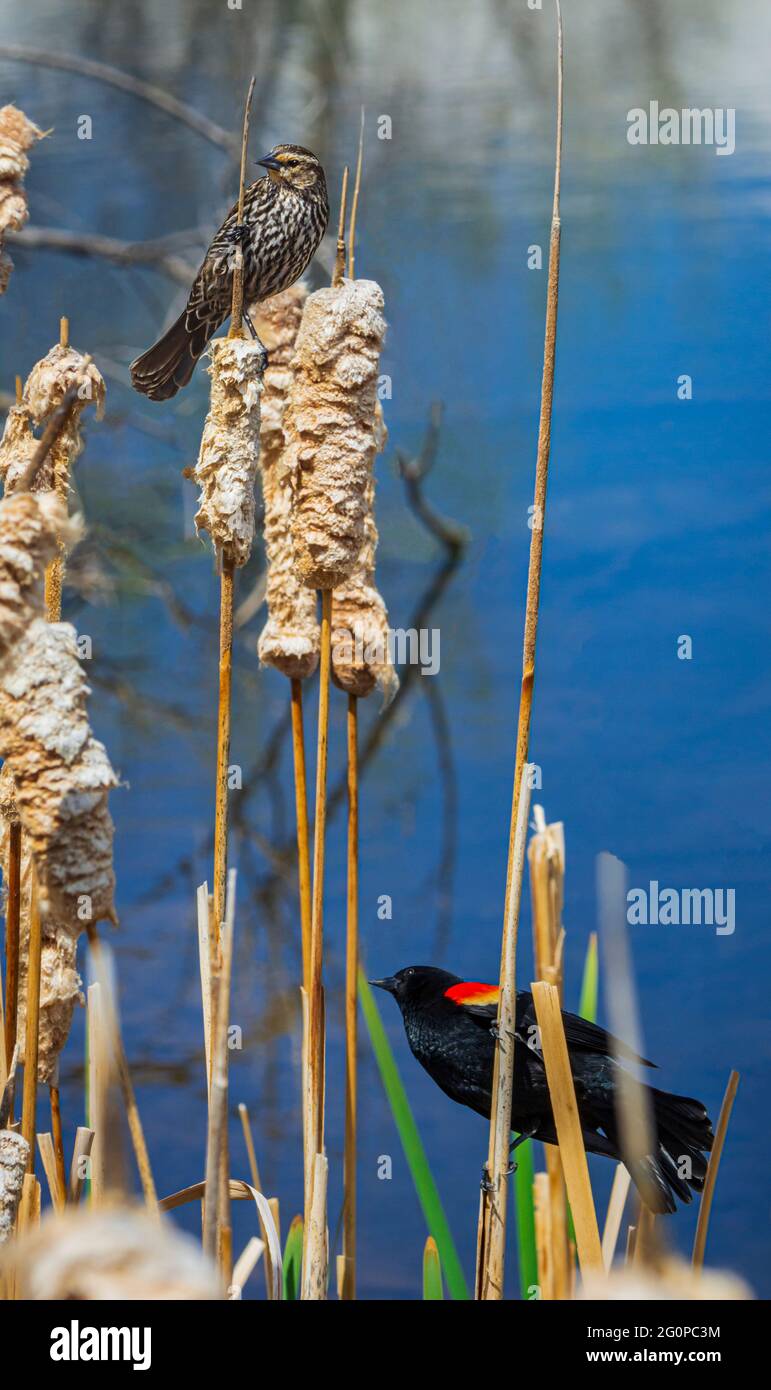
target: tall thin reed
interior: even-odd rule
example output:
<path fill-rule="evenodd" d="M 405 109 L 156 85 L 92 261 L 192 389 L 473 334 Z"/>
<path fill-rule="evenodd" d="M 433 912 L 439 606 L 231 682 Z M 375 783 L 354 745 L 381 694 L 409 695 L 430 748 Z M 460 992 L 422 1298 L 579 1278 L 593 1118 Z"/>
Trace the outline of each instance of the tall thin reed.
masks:
<path fill-rule="evenodd" d="M 544 355 L 534 497 L 533 525 L 531 531 L 522 668 L 511 817 L 510 821 L 500 978 L 499 1027 L 507 964 L 513 953 L 513 942 L 509 939 L 516 930 L 517 916 L 513 909 L 514 900 L 519 900 L 522 882 L 515 882 L 515 849 L 523 773 L 528 758 L 534 679 L 543 543 L 550 448 L 556 341 L 560 251 L 560 197 L 563 109 L 563 35 L 560 2 L 555 0 L 557 23 L 557 96 L 555 173 L 548 271 Z M 501 1205 L 502 1221 L 499 1216 L 493 1223 L 493 1205 L 490 1192 L 485 1191 L 481 1202 L 477 1247 L 477 1297 L 501 1299 L 503 1291 L 503 1253 L 505 1242 L 505 1198 Z M 500 1134 L 496 1145 L 495 1132 L 500 1130 L 499 1108 L 503 1099 L 497 1085 L 500 1057 L 500 1040 L 496 1052 L 490 1131 L 489 1155 L 501 1152 Z M 489 1174 L 496 1198 L 500 1197 L 500 1171 Z M 492 1225 L 497 1227 L 495 1237 L 491 1239 Z M 524 854 L 520 866 L 520 877 L 524 863 Z"/>
<path fill-rule="evenodd" d="M 530 797 L 530 764 L 524 763 L 522 770 L 511 862 L 512 892 L 507 898 L 507 911 L 503 935 L 503 945 L 496 1030 L 498 1039 L 494 1067 L 489 1145 L 485 1184 L 483 1188 L 484 1204 L 488 1214 L 485 1230 L 483 1257 L 480 1263 L 481 1275 L 478 1297 L 484 1300 L 502 1300 L 507 1205 L 514 1063 L 516 998 L 516 949 Z"/>
<path fill-rule="evenodd" d="M 228 770 L 230 751 L 232 680 L 234 561 L 223 552 L 221 559 L 220 592 L 218 720 L 217 733 L 217 758 L 215 804 L 213 897 L 215 931 L 218 943 L 225 909 L 228 836 Z M 230 337 L 240 337 L 242 333 L 243 299 L 243 254 L 241 246 L 236 244 L 234 256 L 233 291 Z M 238 208 L 238 225 L 243 224 L 247 151 L 250 116 L 255 80 L 252 76 L 245 104 L 243 121 Z"/>
<path fill-rule="evenodd" d="M 570 1063 L 562 1019 L 559 994 L 555 986 L 542 982 L 534 982 L 532 988 L 549 1091 L 576 1236 L 578 1256 L 582 1273 L 603 1271 L 602 1253 Z"/>
<path fill-rule="evenodd" d="M 343 1221 L 343 1275 L 341 1297 L 346 1300 L 354 1299 L 356 1287 L 356 1218 L 357 1204 L 356 1181 L 357 1146 L 357 1047 L 359 927 L 358 915 L 359 855 L 358 754 L 358 697 L 351 694 L 348 698 L 347 720 L 348 794 L 347 886 L 345 1014 L 346 1063 Z"/>
<path fill-rule="evenodd" d="M 740 1078 L 739 1072 L 732 1070 L 729 1077 L 721 1108 L 713 1145 L 710 1155 L 701 1198 L 692 1258 L 693 1267 L 699 1270 L 703 1267 L 709 1221 L 719 1165 L 721 1159 L 729 1122 Z"/>

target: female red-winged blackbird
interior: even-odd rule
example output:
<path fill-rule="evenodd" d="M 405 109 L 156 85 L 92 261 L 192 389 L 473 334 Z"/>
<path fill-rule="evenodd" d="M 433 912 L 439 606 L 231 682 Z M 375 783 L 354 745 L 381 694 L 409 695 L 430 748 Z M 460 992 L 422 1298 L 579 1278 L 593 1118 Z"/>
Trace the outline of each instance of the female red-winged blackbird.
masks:
<path fill-rule="evenodd" d="M 210 339 L 231 312 L 234 246 L 241 241 L 244 260 L 244 305 L 267 298 L 292 285 L 308 266 L 327 228 L 329 208 L 324 170 L 315 155 L 299 145 L 277 145 L 268 156 L 256 162 L 269 172 L 245 191 L 243 226 L 238 227 L 238 208 L 235 204 L 213 239 L 191 289 L 184 312 L 161 339 L 130 365 L 132 385 L 153 400 L 168 399 L 189 382 L 197 361 Z"/>
<path fill-rule="evenodd" d="M 463 980 L 452 974 L 426 965 L 402 969 L 395 976 L 369 982 L 392 993 L 400 1008 L 409 1044 L 416 1058 L 447 1095 L 490 1119 L 498 991 L 496 986 Z M 658 1151 L 632 1167 L 632 1177 L 645 1202 L 656 1212 L 674 1212 L 676 1196 L 686 1203 L 692 1200 L 690 1189 L 701 1190 L 706 1172 L 705 1156 L 713 1144 L 712 1128 L 705 1107 L 696 1100 L 646 1087 L 657 1130 Z M 621 1159 L 615 1108 L 618 1067 L 613 1054 L 654 1067 L 597 1026 L 563 1010 L 562 1014 L 586 1151 Z M 517 992 L 511 1128 L 519 1134 L 513 1148 L 528 1136 L 550 1144 L 557 1142 L 544 1066 L 537 1042 L 538 1035 L 532 994 Z"/>

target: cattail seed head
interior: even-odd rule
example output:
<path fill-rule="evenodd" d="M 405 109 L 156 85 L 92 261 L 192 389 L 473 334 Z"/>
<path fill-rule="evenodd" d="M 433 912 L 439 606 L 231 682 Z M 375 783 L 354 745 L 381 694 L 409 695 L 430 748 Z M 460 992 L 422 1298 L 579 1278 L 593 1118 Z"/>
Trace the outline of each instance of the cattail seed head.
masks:
<path fill-rule="evenodd" d="M 364 539 L 365 493 L 378 443 L 376 412 L 379 359 L 385 332 L 382 291 L 374 281 L 343 281 L 340 285 L 317 291 L 307 299 L 292 365 L 294 374 L 285 416 L 288 461 L 291 466 L 295 499 L 292 529 L 295 571 L 303 583 L 314 588 L 333 589 L 352 573 Z"/>
<path fill-rule="evenodd" d="M 291 364 L 308 289 L 302 281 L 250 311 L 258 333 L 269 353 L 261 405 L 260 462 L 264 507 L 264 529 L 267 566 L 266 597 L 269 617 L 257 643 L 260 662 L 274 666 L 290 679 L 306 679 L 318 665 L 320 641 L 316 594 L 299 581 L 294 571 L 291 532 L 293 497 L 291 474 L 285 455 L 284 411 L 293 375 Z"/>
<path fill-rule="evenodd" d="M 5 292 L 14 265 L 3 249 L 3 241 L 5 232 L 19 230 L 28 219 L 27 197 L 22 183 L 29 166 L 29 161 L 26 152 L 35 142 L 43 137 L 43 132 L 18 109 L 11 104 L 0 108 L 0 296 Z"/>
<path fill-rule="evenodd" d="M 195 520 L 197 530 L 207 530 L 226 565 L 241 567 L 248 561 L 253 543 L 255 514 L 254 485 L 259 460 L 260 402 L 262 391 L 262 359 L 259 345 L 240 338 L 218 338 L 210 343 L 211 401 L 202 436 L 198 461 L 192 472 L 193 480 L 202 488 Z"/>

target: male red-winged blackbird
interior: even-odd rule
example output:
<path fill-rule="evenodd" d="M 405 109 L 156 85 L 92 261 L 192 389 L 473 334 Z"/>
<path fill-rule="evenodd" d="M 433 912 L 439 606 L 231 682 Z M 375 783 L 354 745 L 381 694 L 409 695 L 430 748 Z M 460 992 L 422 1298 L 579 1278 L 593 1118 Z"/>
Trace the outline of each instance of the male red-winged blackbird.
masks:
<path fill-rule="evenodd" d="M 490 1119 L 498 991 L 497 986 L 463 980 L 448 972 L 425 965 L 402 969 L 395 976 L 369 982 L 393 994 L 401 1011 L 409 1044 L 415 1057 L 447 1095 Z M 656 1212 L 674 1212 L 676 1196 L 686 1203 L 692 1200 L 690 1189 L 701 1190 L 706 1172 L 705 1156 L 714 1140 L 707 1111 L 699 1101 L 646 1087 L 657 1131 L 657 1151 L 632 1167 L 632 1177 L 645 1202 Z M 618 1067 L 613 1054 L 650 1066 L 654 1066 L 597 1026 L 563 1010 L 562 1014 L 586 1150 L 621 1159 L 615 1108 Z M 518 1133 L 513 1149 L 528 1136 L 550 1144 L 557 1142 L 544 1065 L 537 1043 L 536 1015 L 531 993 L 517 991 L 511 1128 Z"/>
<path fill-rule="evenodd" d="M 244 261 L 244 305 L 265 299 L 291 286 L 302 274 L 316 252 L 328 224 L 329 208 L 324 170 L 315 155 L 299 145 L 277 145 L 268 156 L 256 162 L 268 170 L 267 175 L 250 186 L 245 192 L 243 225 L 238 227 L 238 206 L 234 206 L 214 237 L 194 281 L 185 310 L 161 339 L 130 365 L 132 385 L 153 400 L 167 400 L 190 381 L 196 362 L 213 335 L 231 312 L 234 246 L 241 241 Z"/>

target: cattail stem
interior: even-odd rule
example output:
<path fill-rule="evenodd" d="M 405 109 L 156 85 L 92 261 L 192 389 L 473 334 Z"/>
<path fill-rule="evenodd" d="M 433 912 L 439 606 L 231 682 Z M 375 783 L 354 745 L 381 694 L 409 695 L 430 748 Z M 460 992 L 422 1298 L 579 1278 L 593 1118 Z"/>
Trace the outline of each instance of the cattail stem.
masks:
<path fill-rule="evenodd" d="M 203 1240 L 204 1250 L 213 1258 L 220 1258 L 223 1252 L 222 1232 L 230 1227 L 229 1212 L 229 1176 L 226 1169 L 228 1102 L 228 1023 L 233 946 L 235 902 L 235 871 L 230 874 L 227 908 L 223 922 L 221 949 L 221 963 L 214 976 L 214 1008 L 212 1073 L 207 1140 L 206 1177 Z"/>
<path fill-rule="evenodd" d="M 25 1056 L 23 1089 L 22 1134 L 29 1145 L 29 1172 L 34 1171 L 38 1063 L 39 1026 L 42 938 L 41 921 L 38 902 L 37 878 L 33 864 L 29 920 L 29 931 L 27 965 L 27 986 Z"/>
<path fill-rule="evenodd" d="M 217 753 L 215 808 L 213 898 L 215 940 L 219 949 L 222 923 L 224 919 L 227 869 L 228 809 L 228 770 L 230 751 L 231 719 L 233 620 L 234 568 L 223 559 L 220 580 L 219 679 Z"/>
<path fill-rule="evenodd" d="M 487 1174 L 489 1189 L 485 1189 L 485 1215 L 482 1256 L 477 1297 L 482 1300 L 499 1300 L 503 1298 L 503 1286 L 511 1116 L 514 1070 L 516 995 L 516 948 L 530 796 L 529 763 L 522 768 L 517 822 L 514 831 L 511 858 L 513 892 L 507 900 L 507 911 L 504 926 L 497 1023 L 499 1038 L 495 1054 Z"/>
<path fill-rule="evenodd" d="M 533 512 L 528 572 L 523 655 L 505 897 L 504 924 L 513 921 L 513 903 L 519 900 L 521 881 L 517 884 L 514 870 L 516 837 L 523 770 L 527 764 L 535 671 L 535 659 L 551 430 L 555 362 L 560 254 L 560 196 L 563 107 L 563 36 L 560 2 L 555 0 L 557 19 L 557 99 L 555 173 L 547 287 L 545 337 Z M 489 1265 L 490 1258 L 497 1266 L 498 1252 L 502 1256 L 505 1239 L 505 1198 L 503 1206 L 503 1222 L 492 1244 L 490 1239 L 492 1210 L 490 1193 L 484 1192 L 480 1212 L 481 1229 L 478 1234 L 477 1296 L 493 1298 L 502 1298 L 502 1270 Z M 501 995 L 504 981 L 504 962 L 509 950 L 504 926 L 501 960 Z M 495 1088 L 491 1121 L 490 1154 L 494 1147 L 494 1134 L 497 1123 Z M 496 1065 L 500 1053 L 496 1048 Z"/>
<path fill-rule="evenodd" d="M 17 1032 L 21 889 L 21 823 L 13 820 L 9 825 L 9 855 L 8 892 L 6 907 L 5 957 L 6 961 L 5 1000 L 5 1033 L 6 1055 L 9 1067 L 14 1050 Z"/>
<path fill-rule="evenodd" d="M 348 796 L 346 982 L 345 992 L 346 1076 L 343 1221 L 343 1271 L 341 1297 L 345 1300 L 354 1300 L 356 1295 L 356 1233 L 357 1094 L 357 984 L 359 945 L 358 902 L 359 858 L 358 755 L 358 697 L 349 694 L 347 716 Z"/>
<path fill-rule="evenodd" d="M 355 280 L 355 238 L 357 214 L 361 183 L 363 160 L 363 144 L 365 113 L 362 105 L 360 117 L 360 125 L 356 172 L 352 199 L 349 229 L 349 250 L 348 279 Z"/>
<path fill-rule="evenodd" d="M 302 941 L 303 985 L 307 991 L 310 987 L 311 893 L 310 848 L 307 801 L 307 788 L 303 712 L 302 681 L 294 677 L 291 681 L 291 714 L 294 772 L 299 888 Z"/>
<path fill-rule="evenodd" d="M 310 1171 L 306 1173 L 304 1271 L 307 1278 L 314 1269 L 314 1287 L 318 1287 L 318 1275 L 323 1253 L 314 1241 L 326 1240 L 326 1226 L 319 1219 L 319 1196 L 314 1193 L 315 1177 L 321 1170 L 318 1163 L 324 1147 L 324 1008 L 322 975 L 323 953 L 323 903 L 325 852 L 330 670 L 331 664 L 331 620 L 332 590 L 323 590 L 320 649 L 320 670 L 314 835 L 310 970 L 310 987 L 308 999 L 308 1014 L 306 1150 Z"/>
<path fill-rule="evenodd" d="M 714 1141 L 709 1160 L 700 1205 L 692 1257 L 693 1268 L 699 1269 L 703 1268 L 708 1227 L 718 1170 L 731 1114 L 740 1078 L 739 1072 L 732 1070 L 730 1074 L 721 1108 Z"/>
<path fill-rule="evenodd" d="M 346 216 L 349 169 L 347 165 L 343 169 L 341 192 L 341 198 L 336 249 L 336 255 L 331 283 L 333 287 L 338 286 L 344 277 L 346 260 L 345 226 Z"/>
<path fill-rule="evenodd" d="M 62 1198 L 67 1186 L 60 1101 L 59 1083 L 50 1085 L 49 1091 L 51 1118 L 51 1130 L 57 1181 Z"/>

